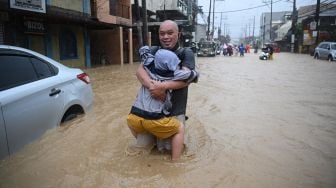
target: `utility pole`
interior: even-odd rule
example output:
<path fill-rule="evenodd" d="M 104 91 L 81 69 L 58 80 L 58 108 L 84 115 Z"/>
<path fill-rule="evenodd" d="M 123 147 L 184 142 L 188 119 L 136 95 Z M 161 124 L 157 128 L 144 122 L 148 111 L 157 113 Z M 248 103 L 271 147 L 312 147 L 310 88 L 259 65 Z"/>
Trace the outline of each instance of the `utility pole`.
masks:
<path fill-rule="evenodd" d="M 255 17 L 254 15 L 253 22 L 252 35 L 252 40 L 254 46 L 254 38 L 255 24 Z"/>
<path fill-rule="evenodd" d="M 142 47 L 143 45 L 142 29 L 141 28 L 140 13 L 139 4 L 138 0 L 134 0 L 135 5 L 136 21 L 137 28 L 138 40 L 139 47 Z"/>
<path fill-rule="evenodd" d="M 296 0 L 294 0 L 293 3 L 292 21 L 291 30 L 292 30 L 291 43 L 291 52 L 294 53 L 295 51 L 295 45 L 296 29 L 297 15 L 296 4 Z"/>
<path fill-rule="evenodd" d="M 166 20 L 167 19 L 166 14 L 166 7 L 165 9 L 166 0 L 164 0 L 164 20 Z"/>
<path fill-rule="evenodd" d="M 250 43 L 251 31 L 251 25 L 250 20 L 249 18 L 248 29 L 248 40 Z"/>
<path fill-rule="evenodd" d="M 210 0 L 209 12 L 208 19 L 208 29 L 207 33 L 208 31 L 207 36 L 207 40 L 210 40 L 210 23 L 211 9 L 211 4 L 212 0 Z"/>
<path fill-rule="evenodd" d="M 224 22 L 223 26 L 224 26 L 223 32 L 223 36 L 226 37 L 226 24 Z"/>
<path fill-rule="evenodd" d="M 270 21 L 270 43 L 272 40 L 272 8 L 273 0 L 271 0 L 271 8 Z"/>
<path fill-rule="evenodd" d="M 148 28 L 147 19 L 147 15 L 146 0 L 142 0 L 142 5 L 143 19 L 142 17 L 143 21 L 143 41 L 144 45 L 148 45 Z"/>
<path fill-rule="evenodd" d="M 263 45 L 265 43 L 265 39 L 266 29 L 266 17 L 264 14 L 263 21 Z"/>
<path fill-rule="evenodd" d="M 213 38 L 215 29 L 214 26 L 215 10 L 215 0 L 213 0 L 213 17 L 212 30 L 212 40 Z"/>
<path fill-rule="evenodd" d="M 221 34 L 222 22 L 222 13 L 221 11 L 220 25 L 218 31 L 218 38 L 220 39 Z"/>
<path fill-rule="evenodd" d="M 315 21 L 316 23 L 316 30 L 317 34 L 316 32 L 315 46 L 319 45 L 318 44 L 319 32 L 319 21 L 320 5 L 320 0 L 317 0 L 316 9 Z"/>

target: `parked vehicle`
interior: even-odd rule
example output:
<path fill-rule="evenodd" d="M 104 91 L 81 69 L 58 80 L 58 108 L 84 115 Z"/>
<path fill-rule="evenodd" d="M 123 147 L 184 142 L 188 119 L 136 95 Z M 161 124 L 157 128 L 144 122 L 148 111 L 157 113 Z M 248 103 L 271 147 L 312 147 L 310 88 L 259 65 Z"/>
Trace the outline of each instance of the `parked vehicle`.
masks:
<path fill-rule="evenodd" d="M 198 45 L 199 49 L 197 53 L 197 56 L 216 56 L 216 54 L 217 44 L 215 42 L 211 41 L 201 41 L 203 42 L 199 42 Z"/>
<path fill-rule="evenodd" d="M 322 59 L 327 59 L 329 61 L 334 61 L 336 58 L 336 42 L 322 42 L 315 48 L 314 53 L 314 58 L 317 59 L 321 58 Z"/>
<path fill-rule="evenodd" d="M 88 111 L 91 107 L 93 103 L 93 93 L 88 75 L 81 70 L 67 67 L 47 57 L 33 51 L 22 48 L 4 45 L 0 45 L 0 158 L 13 154 L 27 144 L 39 137 L 48 129 L 55 127 L 68 120 Z"/>

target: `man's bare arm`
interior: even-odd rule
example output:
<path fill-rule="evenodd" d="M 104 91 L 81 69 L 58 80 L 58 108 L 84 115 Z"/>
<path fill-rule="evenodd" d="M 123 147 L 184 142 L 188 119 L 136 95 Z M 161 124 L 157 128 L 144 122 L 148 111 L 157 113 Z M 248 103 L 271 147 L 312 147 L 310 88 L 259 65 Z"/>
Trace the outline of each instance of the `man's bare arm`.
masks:
<path fill-rule="evenodd" d="M 178 81 L 174 80 L 176 81 L 170 81 L 160 82 L 156 82 L 155 81 L 154 86 L 161 88 L 165 90 L 174 90 L 183 88 L 189 85 L 190 84 L 184 81 Z"/>
<path fill-rule="evenodd" d="M 144 87 L 149 88 L 150 88 L 152 84 L 153 84 L 151 79 L 148 74 L 144 68 L 142 64 L 140 65 L 139 66 L 136 72 L 136 75 L 139 81 Z"/>
<path fill-rule="evenodd" d="M 181 89 L 182 88 L 188 86 L 188 83 L 187 83 L 183 81 L 167 81 L 163 82 L 155 81 L 151 79 L 146 71 L 143 67 L 143 65 L 140 65 L 137 70 L 136 73 L 136 75 L 139 81 L 144 87 L 148 88 L 150 92 L 152 97 L 158 100 L 164 101 L 166 98 L 166 91 L 169 90 Z"/>

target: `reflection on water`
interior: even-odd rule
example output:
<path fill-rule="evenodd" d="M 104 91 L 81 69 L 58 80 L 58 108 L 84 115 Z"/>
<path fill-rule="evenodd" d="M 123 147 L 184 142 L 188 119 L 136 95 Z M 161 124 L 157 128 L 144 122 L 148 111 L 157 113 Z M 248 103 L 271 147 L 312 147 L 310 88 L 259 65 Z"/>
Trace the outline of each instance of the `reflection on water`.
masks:
<path fill-rule="evenodd" d="M 88 69 L 95 95 L 95 103 L 93 109 L 87 114 L 71 121 L 63 126 L 49 131 L 40 139 L 29 145 L 15 155 L 0 162 L 0 187 L 142 187 L 306 187 L 336 187 L 336 181 L 336 134 L 335 130 L 336 126 L 336 65 L 325 61 L 315 61 L 309 55 L 275 54 L 275 61 L 260 61 L 255 54 L 246 54 L 245 58 L 234 57 L 198 58 L 198 68 L 201 72 L 200 82 L 190 87 L 189 93 L 188 116 L 186 131 L 186 149 L 180 161 L 172 163 L 168 154 L 162 154 L 154 150 L 145 150 L 139 153 L 130 153 L 130 147 L 134 140 L 126 125 L 125 119 L 135 98 L 139 85 L 135 76 L 135 71 L 138 65 L 110 66 Z"/>

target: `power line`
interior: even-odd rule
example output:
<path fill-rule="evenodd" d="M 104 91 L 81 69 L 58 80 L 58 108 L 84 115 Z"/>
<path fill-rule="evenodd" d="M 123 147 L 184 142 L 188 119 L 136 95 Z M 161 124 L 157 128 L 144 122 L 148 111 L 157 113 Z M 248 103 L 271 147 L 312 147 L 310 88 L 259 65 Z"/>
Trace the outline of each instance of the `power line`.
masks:
<path fill-rule="evenodd" d="M 228 11 L 218 12 L 213 12 L 216 13 L 228 13 L 237 12 L 249 10 L 258 8 L 268 6 L 267 4 L 265 5 L 261 5 L 253 7 L 242 9 Z M 276 0 L 278 1 L 274 1 L 273 4 L 276 3 L 283 1 L 284 0 Z"/>

